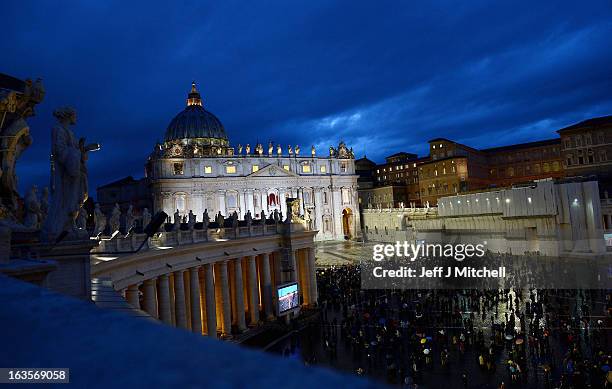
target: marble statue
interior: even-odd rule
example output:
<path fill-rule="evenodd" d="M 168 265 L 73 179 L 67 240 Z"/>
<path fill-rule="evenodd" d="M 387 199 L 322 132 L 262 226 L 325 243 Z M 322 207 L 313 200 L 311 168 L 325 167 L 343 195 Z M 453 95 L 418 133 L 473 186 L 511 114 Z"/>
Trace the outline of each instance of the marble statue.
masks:
<path fill-rule="evenodd" d="M 196 221 L 196 217 L 194 213 L 193 213 L 191 209 L 188 214 L 188 219 L 187 223 L 190 230 L 191 230 L 194 228 Z"/>
<path fill-rule="evenodd" d="M 251 227 L 253 218 L 250 210 L 249 209 L 245 215 L 244 220 L 245 220 L 248 227 Z"/>
<path fill-rule="evenodd" d="M 238 154 L 241 155 L 242 155 L 243 147 L 240 143 L 238 146 Z"/>
<path fill-rule="evenodd" d="M 87 212 L 83 206 L 79 210 L 76 222 L 77 228 L 82 230 L 86 230 L 87 226 L 87 220 L 88 216 Z"/>
<path fill-rule="evenodd" d="M 334 157 L 336 154 L 336 149 L 335 151 L 334 147 L 330 146 L 329 151 L 330 157 Z"/>
<path fill-rule="evenodd" d="M 134 226 L 135 218 L 133 212 L 133 207 L 134 206 L 130 205 L 127 210 L 126 213 L 126 233 L 130 231 Z"/>
<path fill-rule="evenodd" d="M 32 229 L 38 229 L 42 218 L 41 207 L 37 195 L 37 186 L 33 185 L 30 191 L 24 200 L 25 210 L 24 227 Z"/>
<path fill-rule="evenodd" d="M 311 148 L 311 155 L 314 157 L 316 154 L 316 150 L 314 145 L 312 145 Z"/>
<path fill-rule="evenodd" d="M 275 209 L 273 213 L 273 220 L 276 222 L 278 222 L 280 218 L 279 217 L 279 213 L 277 209 Z"/>
<path fill-rule="evenodd" d="M 210 222 L 210 218 L 207 209 L 205 209 L 203 215 L 203 227 L 205 230 L 207 229 Z"/>
<path fill-rule="evenodd" d="M 77 115 L 75 109 L 68 107 L 56 109 L 53 114 L 57 120 L 52 130 L 51 175 L 51 194 L 52 198 L 48 216 L 42 232 L 49 238 L 56 236 L 63 231 L 77 234 L 76 219 L 80 208 L 88 196 L 88 182 L 86 162 L 88 158 L 88 152 L 98 150 L 99 144 L 85 144 L 85 138 L 78 139 L 71 128 L 77 122 Z"/>
<path fill-rule="evenodd" d="M 232 215 L 232 226 L 233 228 L 237 228 L 238 226 L 238 215 L 236 211 L 234 211 Z"/>
<path fill-rule="evenodd" d="M 151 221 L 151 214 L 148 208 L 144 208 L 143 212 L 142 213 L 142 227 L 143 229 L 146 228 Z"/>
<path fill-rule="evenodd" d="M 262 210 L 261 211 L 260 217 L 262 221 L 265 221 L 265 212 L 266 211 Z"/>
<path fill-rule="evenodd" d="M 268 154 L 271 156 L 273 153 L 273 146 L 272 142 L 269 142 L 268 149 Z"/>
<path fill-rule="evenodd" d="M 289 155 L 293 155 L 293 149 L 291 145 L 288 145 L 288 153 Z"/>
<path fill-rule="evenodd" d="M 111 233 L 114 233 L 115 231 L 119 231 L 120 227 L 121 211 L 119 205 L 116 203 L 111 213 L 110 217 L 109 222 L 111 229 Z"/>
<path fill-rule="evenodd" d="M 179 228 L 180 228 L 181 218 L 180 214 L 178 209 L 175 210 L 173 217 L 174 215 L 173 223 L 175 227 L 175 230 Z"/>
<path fill-rule="evenodd" d="M 278 144 L 277 147 L 277 155 L 280 156 L 282 155 L 282 148 L 280 144 Z"/>
<path fill-rule="evenodd" d="M 245 148 L 246 155 L 249 155 L 251 150 L 250 144 L 247 144 Z"/>
<path fill-rule="evenodd" d="M 223 216 L 219 210 L 219 213 L 217 215 L 215 220 L 219 227 L 220 228 L 224 228 L 224 224 L 225 220 Z"/>
<path fill-rule="evenodd" d="M 301 146 L 297 145 L 295 147 L 295 155 L 298 156 L 299 156 L 300 152 L 300 147 Z"/>
<path fill-rule="evenodd" d="M 101 210 L 98 203 L 96 203 L 94 211 L 94 222 L 95 226 L 94 231 L 94 236 L 96 236 L 101 233 L 103 233 L 106 227 L 107 223 L 106 217 Z"/>

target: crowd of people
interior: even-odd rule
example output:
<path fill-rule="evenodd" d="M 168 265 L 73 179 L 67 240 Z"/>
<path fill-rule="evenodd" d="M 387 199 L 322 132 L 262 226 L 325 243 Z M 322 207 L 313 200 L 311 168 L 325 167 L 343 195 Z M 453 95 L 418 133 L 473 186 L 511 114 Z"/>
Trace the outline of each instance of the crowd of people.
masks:
<path fill-rule="evenodd" d="M 403 387 L 478 387 L 599 388 L 612 387 L 612 374 L 609 370 L 611 349 L 610 314 L 612 310 L 611 292 L 589 290 L 362 290 L 360 266 L 348 265 L 318 270 L 319 304 L 321 308 L 320 322 L 295 339 L 294 344 L 301 341 L 300 348 L 305 363 L 332 365 Z"/>

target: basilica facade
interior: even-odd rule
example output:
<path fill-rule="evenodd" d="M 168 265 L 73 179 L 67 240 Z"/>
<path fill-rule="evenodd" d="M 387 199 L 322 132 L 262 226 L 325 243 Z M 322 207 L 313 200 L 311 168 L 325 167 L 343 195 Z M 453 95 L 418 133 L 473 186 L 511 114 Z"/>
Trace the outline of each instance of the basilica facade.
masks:
<path fill-rule="evenodd" d="M 312 228 L 318 230 L 317 240 L 353 239 L 360 235 L 357 188 L 357 177 L 355 173 L 354 154 L 343 142 L 325 152 L 324 156 L 318 155 L 313 145 L 307 150 L 301 150 L 299 146 L 284 147 L 279 144 L 251 144 L 232 146 L 220 120 L 204 108 L 201 97 L 194 83 L 188 96 L 185 109 L 173 118 L 166 130 L 163 143 L 157 143 L 146 164 L 146 172 L 152 197 L 154 211 L 165 211 L 169 216 L 177 213 L 186 217 L 191 210 L 200 222 L 205 211 L 212 216 L 218 213 L 228 216 L 236 212 L 241 220 L 249 211 L 254 219 L 277 212 L 287 215 L 286 199 L 293 198 L 299 200 L 299 216 Z"/>

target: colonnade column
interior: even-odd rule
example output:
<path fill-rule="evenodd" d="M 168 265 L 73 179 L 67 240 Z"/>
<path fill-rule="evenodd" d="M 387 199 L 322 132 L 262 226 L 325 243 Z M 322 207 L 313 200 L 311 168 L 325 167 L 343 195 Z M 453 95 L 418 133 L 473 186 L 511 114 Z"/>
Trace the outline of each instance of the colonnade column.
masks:
<path fill-rule="evenodd" d="M 156 285 L 156 279 L 149 279 L 144 281 L 144 310 L 150 315 L 155 318 L 158 318 L 157 306 Z"/>
<path fill-rule="evenodd" d="M 202 328 L 200 308 L 200 299 L 198 271 L 198 267 L 193 267 L 189 269 L 190 279 L 190 292 L 191 314 L 191 326 L 192 332 L 202 334 Z"/>
<path fill-rule="evenodd" d="M 127 302 L 135 308 L 140 310 L 140 304 L 139 295 L 138 284 L 128 286 L 126 292 L 126 298 Z"/>
<path fill-rule="evenodd" d="M 161 321 L 168 325 L 172 325 L 172 320 L 170 306 L 170 300 L 169 279 L 167 274 L 159 275 L 159 317 Z"/>
<path fill-rule="evenodd" d="M 213 276 L 213 269 L 211 264 L 204 264 L 205 284 L 205 295 L 206 313 L 207 331 L 207 335 L 216 338 L 217 334 L 216 308 L 215 305 L 215 288 Z"/>
<path fill-rule="evenodd" d="M 234 277 L 234 285 L 235 283 L 234 292 L 234 304 L 232 304 L 233 310 L 235 314 L 235 323 L 237 327 L 238 331 L 243 332 L 242 331 L 246 330 L 245 312 L 244 301 L 244 288 L 243 281 L 242 266 L 241 259 L 239 258 L 233 261 Z"/>
<path fill-rule="evenodd" d="M 248 267 L 248 277 L 249 297 L 248 301 L 251 325 L 256 325 L 259 321 L 259 290 L 257 280 L 257 268 L 255 258 L 255 256 L 251 256 L 247 257 Z"/>
<path fill-rule="evenodd" d="M 287 281 L 298 281 L 297 276 L 296 256 L 297 254 L 296 250 L 291 249 L 289 252 L 289 265 L 291 269 L 290 276 L 290 280 Z"/>
<path fill-rule="evenodd" d="M 222 336 L 229 336 L 231 333 L 231 307 L 227 269 L 227 262 L 221 261 L 214 264 L 215 274 L 215 287 L 216 307 L 216 311 L 218 315 L 218 318 L 221 323 L 221 330 Z"/>
<path fill-rule="evenodd" d="M 184 277 L 184 273 L 183 269 L 178 271 L 174 272 L 174 283 L 175 305 L 175 319 L 177 327 L 187 329 L 188 327 L 186 317 L 186 307 L 185 294 Z"/>
<path fill-rule="evenodd" d="M 264 253 L 262 256 L 262 264 L 261 268 L 262 274 L 262 280 L 263 302 L 265 315 L 267 320 L 271 320 L 274 318 L 273 311 L 271 276 L 270 267 L 270 258 L 269 253 Z"/>
<path fill-rule="evenodd" d="M 308 273 L 310 277 L 309 287 L 310 295 L 310 304 L 315 305 L 318 301 L 318 292 L 316 275 L 315 256 L 315 248 L 311 246 L 308 250 L 308 258 L 306 262 L 308 269 Z"/>
<path fill-rule="evenodd" d="M 222 215 L 227 216 L 225 201 L 225 191 L 219 191 L 218 197 L 218 201 L 219 211 L 220 211 Z"/>

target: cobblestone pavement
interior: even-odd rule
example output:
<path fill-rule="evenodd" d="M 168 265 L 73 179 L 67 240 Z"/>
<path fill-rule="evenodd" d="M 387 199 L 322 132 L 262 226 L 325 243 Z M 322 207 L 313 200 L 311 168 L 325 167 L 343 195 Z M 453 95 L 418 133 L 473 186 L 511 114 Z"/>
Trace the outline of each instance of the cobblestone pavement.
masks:
<path fill-rule="evenodd" d="M 332 266 L 337 266 L 354 264 L 358 264 L 363 259 L 371 259 L 372 255 L 372 248 L 375 243 L 367 243 L 347 241 L 338 242 L 337 240 L 333 242 L 321 242 L 316 244 L 316 266 L 320 268 L 324 268 Z"/>

